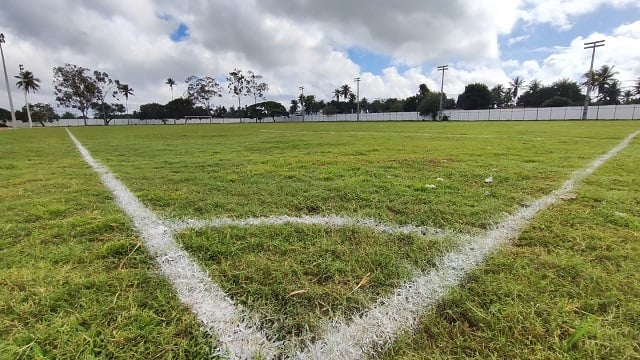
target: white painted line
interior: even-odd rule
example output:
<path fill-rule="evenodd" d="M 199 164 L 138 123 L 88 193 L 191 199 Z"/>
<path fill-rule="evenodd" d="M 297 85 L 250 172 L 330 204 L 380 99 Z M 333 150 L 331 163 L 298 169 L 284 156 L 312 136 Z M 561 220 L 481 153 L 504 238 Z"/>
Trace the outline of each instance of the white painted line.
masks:
<path fill-rule="evenodd" d="M 361 226 L 385 233 L 409 233 L 431 236 L 444 235 L 441 230 L 423 227 L 392 225 L 365 219 L 325 216 L 252 218 L 241 220 L 222 218 L 210 220 L 182 220 L 166 225 L 152 212 L 141 204 L 135 196 L 103 166 L 92 158 L 88 152 L 67 129 L 70 136 L 87 162 L 100 174 L 103 182 L 114 194 L 117 202 L 133 220 L 150 253 L 156 257 L 162 271 L 174 285 L 181 300 L 188 305 L 205 326 L 205 330 L 217 333 L 224 348 L 217 349 L 229 358 L 248 359 L 258 354 L 265 358 L 272 358 L 282 346 L 269 342 L 249 319 L 248 315 L 230 299 L 210 280 L 205 272 L 174 241 L 172 232 L 190 228 L 287 224 L 303 224 L 337 226 Z M 503 222 L 479 236 L 473 237 L 457 250 L 445 255 L 432 270 L 418 276 L 395 291 L 394 295 L 379 300 L 370 310 L 347 323 L 335 323 L 326 330 L 326 335 L 317 342 L 290 356 L 301 359 L 361 359 L 390 344 L 399 332 L 413 328 L 421 315 L 425 313 L 463 279 L 469 271 L 482 262 L 493 250 L 515 238 L 530 222 L 538 212 L 557 202 L 559 197 L 573 190 L 576 183 L 593 172 L 601 165 L 627 146 L 640 132 L 634 132 L 607 153 L 593 161 L 587 168 L 574 172 L 561 188 L 508 216 Z"/>
<path fill-rule="evenodd" d="M 108 169 L 96 161 L 68 129 L 66 130 L 87 163 L 99 174 L 104 185 L 113 192 L 116 202 L 132 220 L 150 254 L 155 257 L 161 272 L 172 284 L 182 302 L 187 305 L 202 323 L 205 331 L 216 334 L 222 346 L 216 352 L 232 359 L 250 359 L 258 355 L 269 358 L 275 354 L 275 345 L 267 339 L 265 335 L 257 330 L 245 311 L 233 302 L 209 277 L 174 240 L 172 231 L 150 210 L 143 205 Z"/>
<path fill-rule="evenodd" d="M 462 280 L 472 269 L 483 261 L 487 255 L 500 246 L 517 237 L 538 212 L 557 202 L 560 196 L 572 190 L 576 183 L 588 175 L 627 146 L 640 132 L 634 132 L 607 153 L 594 160 L 587 168 L 574 172 L 568 181 L 563 184 L 561 188 L 537 200 L 508 217 L 501 223 L 458 250 L 444 256 L 432 270 L 408 282 L 389 297 L 380 300 L 367 312 L 347 323 L 336 323 L 326 330 L 326 336 L 314 344 L 310 345 L 306 351 L 297 354 L 298 359 L 362 359 L 391 343 L 400 332 L 413 328 L 422 314 L 424 314 Z"/>
<path fill-rule="evenodd" d="M 207 220 L 188 219 L 172 222 L 170 226 L 175 231 L 180 231 L 188 229 L 215 228 L 229 226 L 245 227 L 252 226 L 269 226 L 287 224 L 312 225 L 317 225 L 333 227 L 344 227 L 351 226 L 369 229 L 379 233 L 390 234 L 411 234 L 420 236 L 439 237 L 446 236 L 445 231 L 440 229 L 429 227 L 410 225 L 400 225 L 381 222 L 373 219 L 344 217 L 336 215 L 331 215 L 323 216 L 319 215 L 298 217 L 286 216 L 277 216 L 256 218 L 234 219 L 224 217 Z M 458 237 L 462 235 L 454 234 L 450 234 Z"/>

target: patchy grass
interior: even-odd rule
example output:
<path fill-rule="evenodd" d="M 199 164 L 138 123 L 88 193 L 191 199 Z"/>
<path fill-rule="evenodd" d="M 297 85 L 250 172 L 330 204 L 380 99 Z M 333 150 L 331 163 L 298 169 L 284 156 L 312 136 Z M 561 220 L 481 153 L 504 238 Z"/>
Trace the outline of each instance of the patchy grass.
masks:
<path fill-rule="evenodd" d="M 94 155 L 112 169 L 146 204 L 166 217 L 212 217 L 224 215 L 241 218 L 252 216 L 333 214 L 374 218 L 394 223 L 422 225 L 468 232 L 484 228 L 501 218 L 501 214 L 553 190 L 575 169 L 608 150 L 633 129 L 633 122 L 600 123 L 594 122 L 545 122 L 537 123 L 403 123 L 274 124 L 211 126 L 188 126 L 85 128 L 73 129 L 76 135 Z M 482 181 L 492 175 L 495 181 L 489 186 Z M 433 190 L 424 185 L 437 185 Z"/>
<path fill-rule="evenodd" d="M 640 144 L 636 138 L 633 144 L 586 179 L 576 190 L 577 199 L 559 204 L 540 214 L 527 230 L 509 247 L 493 255 L 486 264 L 472 273 L 463 287 L 452 292 L 436 309 L 423 319 L 415 333 L 407 334 L 387 351 L 383 359 L 491 358 L 562 359 L 638 359 L 640 352 L 640 301 L 640 273 L 640 169 L 637 165 L 640 160 Z"/>
<path fill-rule="evenodd" d="M 375 300 L 398 287 L 418 270 L 429 268 L 443 251 L 450 250 L 455 243 L 451 238 L 438 240 L 406 234 L 382 235 L 368 229 L 356 228 L 332 228 L 317 226 L 280 225 L 245 228 L 231 227 L 189 231 L 178 237 L 185 247 L 209 272 L 212 279 L 222 287 L 225 292 L 259 315 L 265 328 L 278 340 L 315 340 L 315 336 L 330 320 L 351 318 L 353 314 L 366 310 Z"/>
<path fill-rule="evenodd" d="M 607 151 L 638 127 L 637 122 L 503 122 L 495 123 L 365 123 L 91 127 L 71 129 L 78 139 L 146 204 L 166 219 L 298 215 L 339 215 L 371 218 L 391 223 L 429 226 L 467 233 L 479 233 L 516 208 L 559 187 L 569 174 Z M 195 319 L 178 301 L 169 284 L 154 272 L 154 265 L 140 245 L 130 224 L 61 128 L 0 132 L 0 180 L 4 186 L 0 196 L 0 349 L 11 357 L 208 358 L 213 340 L 201 332 Z M 632 145 L 580 186 L 577 199 L 544 211 L 514 245 L 496 254 L 424 319 L 419 329 L 405 336 L 385 354 L 385 358 L 513 357 L 554 358 L 633 357 L 638 336 L 637 276 L 632 270 L 638 268 L 638 139 Z M 178 239 L 232 297 L 261 316 L 267 329 L 281 340 L 297 338 L 313 339 L 313 334 L 334 316 L 348 318 L 389 292 L 415 271 L 427 269 L 440 254 L 455 245 L 452 237 L 441 241 L 408 235 L 381 235 L 362 228 L 328 228 L 319 226 L 281 225 L 249 228 L 232 227 L 183 231 Z"/>
<path fill-rule="evenodd" d="M 15 359 L 52 358 L 206 358 L 211 350 L 211 338 L 200 332 L 196 320 L 179 302 L 170 285 L 154 271 L 154 266 L 139 243 L 128 221 L 113 202 L 110 195 L 82 160 L 63 129 L 3 131 L 0 143 L 0 180 L 2 187 L 0 194 L 0 357 Z"/>

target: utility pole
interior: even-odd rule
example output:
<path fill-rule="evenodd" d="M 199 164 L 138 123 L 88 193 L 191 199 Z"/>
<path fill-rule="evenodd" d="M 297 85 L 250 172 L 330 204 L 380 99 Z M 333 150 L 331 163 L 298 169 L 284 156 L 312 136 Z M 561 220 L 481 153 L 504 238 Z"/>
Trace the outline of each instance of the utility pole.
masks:
<path fill-rule="evenodd" d="M 442 66 L 438 66 L 437 69 L 438 71 L 442 71 L 441 89 L 440 94 L 439 108 L 438 117 L 439 120 L 442 120 L 442 112 L 443 98 L 443 94 L 444 74 L 447 69 L 448 71 L 448 65 L 444 65 Z"/>
<path fill-rule="evenodd" d="M 359 93 L 359 89 L 360 77 L 353 78 L 356 83 L 357 87 L 357 120 L 359 123 L 360 117 L 360 104 Z"/>
<path fill-rule="evenodd" d="M 302 115 L 302 121 L 304 122 L 305 111 L 304 110 L 304 86 L 300 86 L 299 89 L 301 92 L 300 102 Z"/>
<path fill-rule="evenodd" d="M 596 48 L 604 46 L 604 40 L 600 40 L 598 41 L 584 43 L 585 46 L 584 49 L 592 49 L 592 53 L 591 62 L 589 73 L 589 81 L 587 87 L 587 93 L 586 95 L 583 109 L 582 120 L 587 120 L 588 107 L 590 102 L 590 94 L 592 90 L 593 76 L 593 68 L 595 53 Z"/>
<path fill-rule="evenodd" d="M 15 115 L 15 110 L 14 110 L 10 87 L 7 73 L 4 55 L 2 47 L 2 44 L 5 43 L 5 37 L 3 33 L 0 33 L 0 54 L 2 58 L 3 67 L 7 90 L 12 120 L 13 127 L 17 129 L 17 123 Z"/>

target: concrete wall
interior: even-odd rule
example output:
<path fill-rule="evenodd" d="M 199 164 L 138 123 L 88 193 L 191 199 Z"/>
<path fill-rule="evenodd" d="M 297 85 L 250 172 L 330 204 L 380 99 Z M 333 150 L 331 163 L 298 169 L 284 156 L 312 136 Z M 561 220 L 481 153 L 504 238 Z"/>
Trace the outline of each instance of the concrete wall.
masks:
<path fill-rule="evenodd" d="M 583 107 L 578 107 L 530 108 L 513 108 L 478 110 L 445 110 L 444 113 L 448 116 L 450 121 L 521 121 L 550 120 L 581 120 Z M 322 115 L 313 115 L 282 117 L 276 117 L 275 122 L 303 122 L 368 121 L 415 121 L 430 120 L 430 117 L 422 118 L 415 112 L 396 112 L 392 113 L 361 113 L 359 117 L 355 114 L 340 114 L 328 116 Z M 640 120 L 640 104 L 629 105 L 589 106 L 588 119 L 595 120 Z M 231 119 L 207 118 L 189 118 L 191 119 L 167 120 L 167 124 L 218 124 L 241 123 L 254 123 L 256 120 L 247 118 L 241 119 L 235 118 Z M 110 125 L 152 125 L 163 124 L 161 120 L 116 119 L 111 121 Z M 62 119 L 53 123 L 47 123 L 46 126 L 60 126 L 67 127 L 84 125 L 83 119 Z M 103 125 L 103 121 L 99 119 L 88 119 L 88 125 L 97 126 Z M 20 128 L 28 127 L 27 123 L 17 122 Z M 272 122 L 272 118 L 265 118 L 262 122 Z M 40 127 L 39 123 L 33 123 L 34 127 Z M 7 122 L 10 127 L 11 122 Z"/>

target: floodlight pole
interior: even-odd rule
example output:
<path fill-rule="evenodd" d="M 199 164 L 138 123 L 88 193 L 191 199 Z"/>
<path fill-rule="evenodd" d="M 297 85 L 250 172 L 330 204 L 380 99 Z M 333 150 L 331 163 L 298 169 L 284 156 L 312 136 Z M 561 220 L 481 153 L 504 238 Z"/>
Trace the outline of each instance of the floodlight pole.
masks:
<path fill-rule="evenodd" d="M 2 43 L 5 43 L 5 38 L 3 33 L 0 33 L 0 54 L 2 58 L 3 67 L 7 90 L 12 120 L 13 127 L 17 129 L 17 123 L 11 95 L 11 92 L 6 67 L 4 55 L 2 47 Z"/>
<path fill-rule="evenodd" d="M 353 78 L 356 83 L 357 87 L 357 121 L 361 120 L 360 119 L 360 104 L 359 93 L 359 89 L 360 77 Z"/>
<path fill-rule="evenodd" d="M 442 114 L 443 98 L 443 94 L 444 74 L 447 69 L 448 71 L 448 65 L 444 65 L 442 66 L 438 66 L 437 69 L 438 71 L 442 71 L 441 89 L 440 94 L 439 108 L 438 117 L 439 120 L 442 120 Z"/>
<path fill-rule="evenodd" d="M 592 54 L 590 67 L 589 74 L 589 81 L 587 85 L 587 91 L 586 95 L 583 109 L 582 120 L 586 120 L 587 118 L 588 108 L 590 100 L 590 94 L 592 90 L 593 76 L 593 68 L 595 53 L 596 48 L 604 46 L 604 40 L 597 41 L 584 43 L 585 46 L 584 49 L 592 49 Z"/>
<path fill-rule="evenodd" d="M 299 89 L 301 92 L 301 96 L 300 101 L 302 116 L 302 120 L 304 123 L 304 115 L 305 117 L 304 110 L 304 86 L 300 86 Z"/>

